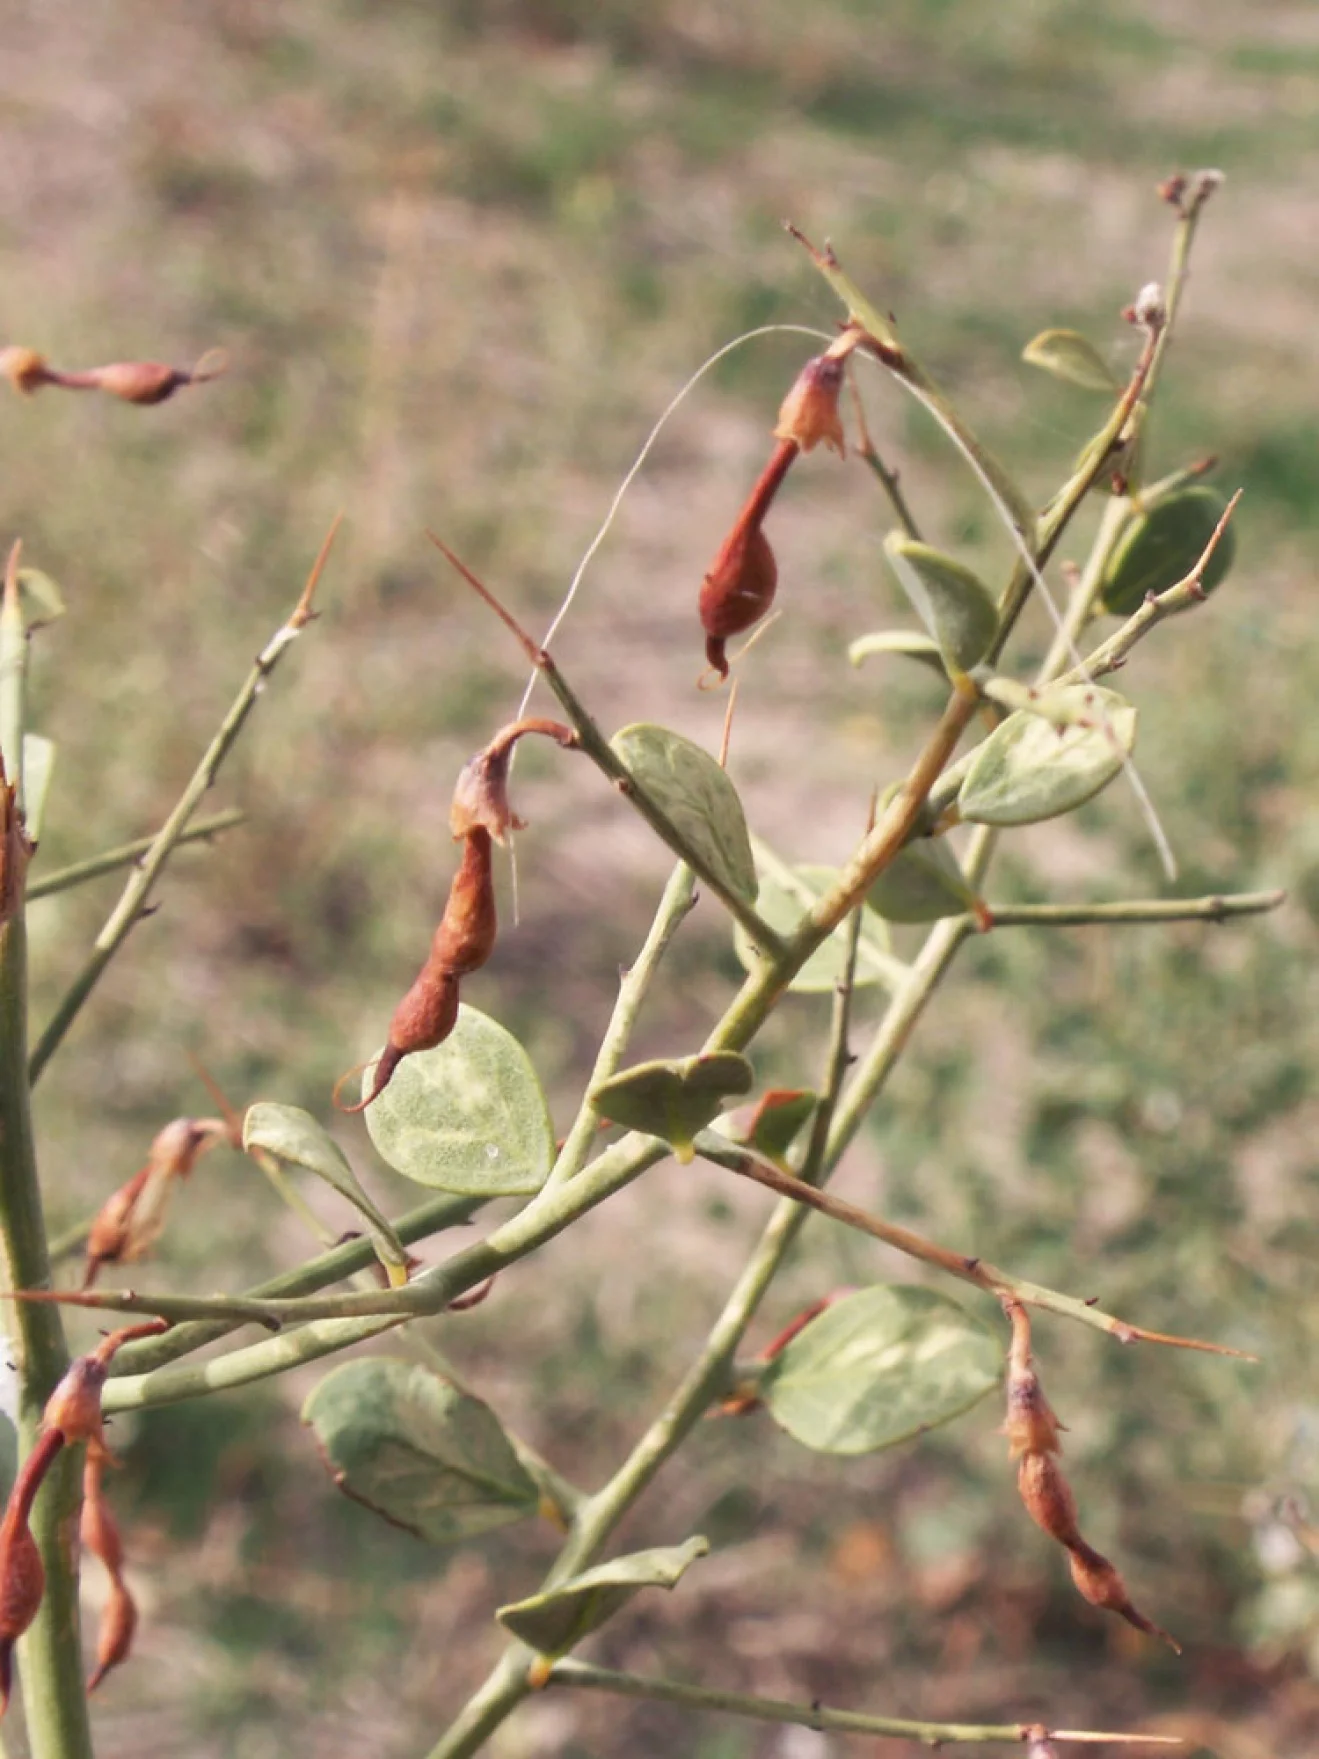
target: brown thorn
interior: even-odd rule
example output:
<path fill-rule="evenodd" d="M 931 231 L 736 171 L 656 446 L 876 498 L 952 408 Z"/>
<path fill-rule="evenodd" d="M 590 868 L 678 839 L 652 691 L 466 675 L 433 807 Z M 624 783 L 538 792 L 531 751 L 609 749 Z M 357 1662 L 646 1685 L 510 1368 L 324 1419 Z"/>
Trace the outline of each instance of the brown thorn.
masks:
<path fill-rule="evenodd" d="M 220 1111 L 228 1130 L 228 1139 L 233 1146 L 241 1147 L 243 1118 L 235 1110 L 223 1091 L 211 1076 L 196 1054 L 189 1050 L 187 1056 L 189 1063 Z"/>
<path fill-rule="evenodd" d="M 530 663 L 538 670 L 546 669 L 548 657 L 540 646 L 534 642 L 512 615 L 454 552 L 435 534 L 427 528 L 426 535 L 452 566 L 494 612 L 517 639 Z"/>
<path fill-rule="evenodd" d="M 300 631 L 313 617 L 312 600 L 344 516 L 341 510 L 335 516 L 308 577 L 298 603 L 288 621 L 288 627 Z"/>

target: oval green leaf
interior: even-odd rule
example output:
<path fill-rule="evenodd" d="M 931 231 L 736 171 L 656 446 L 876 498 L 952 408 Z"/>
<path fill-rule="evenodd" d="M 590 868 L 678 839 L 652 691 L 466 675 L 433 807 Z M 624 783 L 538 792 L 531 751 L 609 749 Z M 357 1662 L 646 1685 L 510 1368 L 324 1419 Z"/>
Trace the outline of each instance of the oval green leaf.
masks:
<path fill-rule="evenodd" d="M 763 1156 L 773 1161 L 781 1161 L 818 1106 L 819 1097 L 813 1090 L 769 1089 L 752 1105 L 724 1115 L 714 1126 L 731 1141 L 752 1147 Z"/>
<path fill-rule="evenodd" d="M 775 1421 L 798 1441 L 816 1451 L 852 1456 L 889 1447 L 960 1415 L 994 1387 L 1002 1374 L 1002 1345 L 986 1326 L 941 1294 L 916 1286 L 873 1286 L 834 1302 L 793 1339 L 765 1370 L 759 1392 Z"/>
<path fill-rule="evenodd" d="M 1022 355 L 1023 360 L 1055 377 L 1086 389 L 1115 395 L 1122 387 L 1095 346 L 1079 332 L 1063 328 L 1050 328 L 1040 333 L 1027 344 Z"/>
<path fill-rule="evenodd" d="M 555 1157 L 555 1139 L 548 1106 L 533 1067 L 521 1045 L 502 1025 L 463 1003 L 452 1035 L 436 1048 L 411 1054 L 400 1063 L 387 1087 L 364 1112 L 370 1137 L 384 1160 L 401 1174 L 428 1187 L 485 1198 L 536 1193 L 544 1182 Z M 364 1092 L 369 1092 L 373 1069 L 364 1072 Z"/>
<path fill-rule="evenodd" d="M 984 659 L 998 630 L 998 609 L 993 593 L 969 567 L 929 546 L 911 539 L 902 531 L 893 531 L 884 540 L 885 553 L 901 586 L 947 661 L 956 670 L 967 671 Z"/>
<path fill-rule="evenodd" d="M 1129 521 L 1113 550 L 1101 585 L 1100 600 L 1105 610 L 1123 617 L 1136 611 L 1147 596 L 1163 592 L 1186 577 L 1196 565 L 1228 505 L 1216 491 L 1206 486 L 1194 486 L 1171 494 Z M 1219 541 L 1200 581 L 1205 592 L 1211 592 L 1227 574 L 1235 555 L 1234 528 L 1230 523 Z"/>
<path fill-rule="evenodd" d="M 301 1420 L 312 1428 L 327 1467 L 338 1487 L 394 1524 L 437 1544 L 454 1544 L 538 1513 L 541 1492 L 520 1463 L 506 1434 L 488 1406 L 431 1369 L 392 1357 L 362 1358 L 335 1369 L 312 1391 L 304 1406 Z"/>
<path fill-rule="evenodd" d="M 1059 725 L 1035 712 L 1018 711 L 1009 716 L 975 752 L 959 791 L 958 806 L 963 820 L 995 826 L 1011 826 L 1041 821 L 1069 812 L 1095 795 L 1118 774 L 1135 743 L 1137 711 L 1115 692 L 1093 685 L 1074 685 L 1049 693 L 1049 700 L 1058 699 Z"/>
<path fill-rule="evenodd" d="M 868 903 L 887 921 L 912 924 L 928 922 L 967 911 L 978 902 L 945 838 L 917 838 L 903 847 L 872 885 L 867 895 Z"/>
<path fill-rule="evenodd" d="M 496 1618 L 515 1636 L 546 1657 L 559 1658 L 612 1617 L 641 1589 L 651 1587 L 673 1588 L 693 1561 L 709 1552 L 708 1540 L 696 1535 L 679 1547 L 657 1548 L 623 1556 L 579 1574 L 550 1591 L 496 1609 Z"/>
<path fill-rule="evenodd" d="M 761 877 L 756 906 L 761 918 L 785 938 L 798 927 L 804 915 L 838 880 L 838 870 L 816 864 L 789 865 L 757 838 L 754 847 Z M 879 983 L 892 992 L 906 979 L 907 967 L 890 953 L 887 926 L 867 907 L 863 913 L 854 984 L 857 988 Z M 822 993 L 835 989 L 846 968 L 848 929 L 844 923 L 816 950 L 789 984 L 789 990 L 800 993 Z M 749 973 L 757 970 L 760 957 L 740 924 L 733 929 L 736 956 Z"/>
<path fill-rule="evenodd" d="M 242 1144 L 246 1153 L 267 1153 L 281 1163 L 305 1169 L 326 1182 L 358 1211 L 367 1222 L 378 1258 L 386 1268 L 391 1285 L 398 1286 L 408 1281 L 407 1254 L 391 1223 L 368 1196 L 340 1147 L 311 1113 L 297 1107 L 271 1102 L 260 1102 L 249 1107 L 243 1123 Z"/>
<path fill-rule="evenodd" d="M 601 1083 L 590 1093 L 590 1102 L 601 1116 L 630 1129 L 661 1137 L 670 1144 L 678 1161 L 688 1164 L 694 1157 L 693 1137 L 721 1111 L 727 1098 L 749 1092 L 755 1079 L 750 1062 L 735 1052 L 722 1052 L 676 1060 L 658 1060 L 639 1064 Z"/>
<path fill-rule="evenodd" d="M 658 725 L 640 722 L 619 730 L 610 744 L 633 780 L 683 836 L 687 845 L 728 890 L 753 903 L 756 895 L 756 875 L 742 803 L 726 773 L 707 751 L 684 737 Z"/>
<path fill-rule="evenodd" d="M 939 645 L 932 636 L 913 631 L 881 630 L 857 638 L 848 645 L 848 659 L 853 666 L 860 666 L 866 659 L 887 655 L 897 655 L 915 660 L 934 670 L 942 677 L 947 675 Z"/>

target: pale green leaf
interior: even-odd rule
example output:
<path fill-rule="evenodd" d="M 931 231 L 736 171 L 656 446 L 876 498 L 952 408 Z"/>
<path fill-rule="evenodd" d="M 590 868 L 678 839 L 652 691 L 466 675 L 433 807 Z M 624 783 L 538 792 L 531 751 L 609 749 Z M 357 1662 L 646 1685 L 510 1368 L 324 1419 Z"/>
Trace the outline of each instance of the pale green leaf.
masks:
<path fill-rule="evenodd" d="M 730 1051 L 673 1060 L 644 1062 L 614 1076 L 592 1090 L 589 1100 L 600 1115 L 627 1128 L 660 1137 L 669 1143 L 680 1162 L 692 1161 L 694 1136 L 715 1117 L 729 1097 L 748 1093 L 754 1080 L 751 1064 L 743 1057 Z"/>
<path fill-rule="evenodd" d="M 1069 722 L 1059 726 L 1035 712 L 1018 711 L 1007 718 L 974 753 L 958 795 L 958 808 L 964 820 L 995 826 L 1009 826 L 1041 821 L 1070 811 L 1095 795 L 1118 774 L 1135 743 L 1137 710 L 1116 693 L 1093 685 L 1075 685 L 1050 693 L 1060 698 L 1059 718 Z"/>
<path fill-rule="evenodd" d="M 29 837 L 34 844 L 40 840 L 46 802 L 57 749 L 54 743 L 43 736 L 25 732 L 23 739 L 23 800 L 25 827 Z"/>
<path fill-rule="evenodd" d="M 245 1152 L 265 1151 L 281 1163 L 302 1168 L 326 1182 L 362 1215 L 369 1227 L 377 1254 L 389 1273 L 390 1283 L 397 1285 L 407 1281 L 407 1254 L 393 1227 L 363 1189 L 343 1151 L 321 1124 L 304 1109 L 274 1102 L 259 1102 L 249 1108 L 244 1119 L 242 1141 Z"/>
<path fill-rule="evenodd" d="M 617 1558 L 568 1579 L 556 1588 L 497 1609 L 496 1617 L 511 1633 L 539 1653 L 554 1658 L 562 1656 L 618 1612 L 639 1590 L 650 1587 L 673 1588 L 693 1561 L 709 1552 L 707 1539 L 697 1535 L 678 1547 L 652 1549 Z"/>
<path fill-rule="evenodd" d="M 547 1104 L 534 1070 L 522 1046 L 502 1025 L 463 1003 L 453 1033 L 437 1047 L 408 1055 L 398 1066 L 389 1083 L 364 1113 L 370 1137 L 383 1159 L 397 1171 L 425 1186 L 483 1198 L 534 1193 L 544 1182 L 555 1157 L 555 1138 Z M 363 1093 L 371 1092 L 373 1065 L 364 1071 Z"/>
<path fill-rule="evenodd" d="M 1023 360 L 1059 379 L 1096 392 L 1115 394 L 1122 388 L 1095 345 L 1077 331 L 1063 328 L 1052 328 L 1041 332 L 1026 345 L 1022 355 Z"/>
<path fill-rule="evenodd" d="M 759 1386 L 761 1395 L 775 1421 L 801 1443 L 820 1452 L 853 1455 L 889 1447 L 958 1416 L 991 1390 L 1002 1375 L 1002 1346 L 987 1327 L 942 1294 L 916 1286 L 872 1286 L 838 1300 L 807 1324 L 767 1368 Z"/>
<path fill-rule="evenodd" d="M 388 1356 L 354 1360 L 333 1370 L 308 1396 L 301 1419 L 313 1429 L 327 1467 L 339 1488 L 395 1524 L 437 1544 L 454 1544 L 537 1513 L 541 1496 L 490 1407 L 430 1368 Z"/>
<path fill-rule="evenodd" d="M 916 838 L 904 846 L 873 883 L 867 895 L 868 903 L 887 921 L 912 924 L 928 922 L 967 911 L 977 902 L 973 888 L 969 886 L 953 853 L 944 838 Z"/>
<path fill-rule="evenodd" d="M 786 937 L 798 928 L 806 912 L 836 884 L 838 870 L 816 864 L 790 865 L 758 838 L 753 840 L 760 877 L 757 912 L 775 931 Z M 863 912 L 855 978 L 856 988 L 879 983 L 892 992 L 906 979 L 907 967 L 890 953 L 888 931 L 883 921 L 868 906 Z M 847 924 L 842 925 L 814 952 L 789 985 L 790 990 L 801 993 L 820 993 L 833 990 L 841 979 L 846 966 Z M 749 972 L 758 968 L 759 956 L 740 924 L 734 930 L 734 946 L 738 959 Z"/>
<path fill-rule="evenodd" d="M 54 621 L 65 614 L 66 606 L 60 589 L 54 580 L 40 570 L 20 566 L 17 575 L 21 610 L 24 628 L 30 632 Z"/>
<path fill-rule="evenodd" d="M 756 894 L 756 874 L 743 810 L 738 795 L 725 772 L 710 754 L 687 738 L 655 724 L 639 723 L 621 729 L 610 741 L 613 749 L 641 790 L 658 806 L 708 868 L 732 892 L 752 903 Z"/>
<path fill-rule="evenodd" d="M 932 636 L 913 631 L 883 630 L 873 632 L 853 640 L 848 646 L 848 658 L 852 665 L 858 666 L 869 658 L 890 655 L 903 656 L 917 661 L 934 670 L 942 677 L 947 674 L 938 642 Z"/>
<path fill-rule="evenodd" d="M 884 542 L 885 553 L 901 586 L 951 668 L 966 672 L 984 659 L 998 630 L 998 609 L 993 593 L 970 568 L 926 544 L 916 542 L 900 531 L 891 532 Z"/>

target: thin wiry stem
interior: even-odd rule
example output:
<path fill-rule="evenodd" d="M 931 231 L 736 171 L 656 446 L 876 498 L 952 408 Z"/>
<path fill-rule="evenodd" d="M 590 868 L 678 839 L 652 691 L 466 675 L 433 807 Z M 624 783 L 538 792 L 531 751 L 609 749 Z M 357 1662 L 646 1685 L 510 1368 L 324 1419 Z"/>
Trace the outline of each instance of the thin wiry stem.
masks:
<path fill-rule="evenodd" d="M 151 836 L 121 845 L 79 862 L 70 864 L 34 879 L 27 887 L 28 902 L 71 889 L 129 865 L 151 852 L 157 837 Z M 176 847 L 199 841 L 209 840 L 225 830 L 243 823 L 247 815 L 240 809 L 228 809 L 209 817 L 195 821 L 177 838 Z"/>

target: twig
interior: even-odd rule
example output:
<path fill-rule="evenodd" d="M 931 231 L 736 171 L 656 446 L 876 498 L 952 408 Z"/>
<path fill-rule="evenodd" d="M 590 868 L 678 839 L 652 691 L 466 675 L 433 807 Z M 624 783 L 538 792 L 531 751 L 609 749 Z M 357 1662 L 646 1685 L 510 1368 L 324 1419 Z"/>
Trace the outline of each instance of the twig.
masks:
<path fill-rule="evenodd" d="M 1021 1743 L 1034 1733 L 1054 1742 L 1165 1746 L 1184 1746 L 1181 1737 L 1093 1731 L 1039 1730 L 1038 1725 L 941 1723 L 894 1718 L 834 1709 L 819 1703 L 797 1704 L 609 1670 L 569 1658 L 554 1662 L 547 1680 L 553 1686 L 599 1690 L 623 1696 L 673 1703 L 696 1710 L 730 1713 L 760 1721 L 801 1726 L 827 1733 L 905 1737 L 932 1748 L 947 1743 Z"/>
<path fill-rule="evenodd" d="M 110 962 L 146 909 L 154 886 L 255 705 L 266 682 L 283 655 L 312 617 L 312 599 L 341 521 L 342 515 L 335 518 L 292 614 L 256 658 L 253 668 L 175 807 L 123 891 L 121 898 L 97 937 L 91 955 L 57 1007 L 32 1052 L 28 1074 L 34 1085 Z"/>
<path fill-rule="evenodd" d="M 963 919 L 969 927 L 984 930 L 1017 926 L 1043 926 L 1054 927 L 1111 924 L 1135 924 L 1202 920 L 1220 924 L 1232 917 L 1264 913 L 1279 907 L 1288 895 L 1282 890 L 1250 893 L 1211 895 L 1193 899 L 1137 900 L 1075 905 L 1055 904 L 1032 905 L 987 903 L 984 921 L 968 916 Z"/>
<path fill-rule="evenodd" d="M 129 865 L 150 852 L 156 840 L 155 835 L 118 846 L 86 859 L 52 871 L 31 881 L 27 889 L 28 901 L 34 900 L 67 890 Z M 244 822 L 247 815 L 240 809 L 232 808 L 193 823 L 176 839 L 176 846 L 209 839 L 223 831 Z"/>

